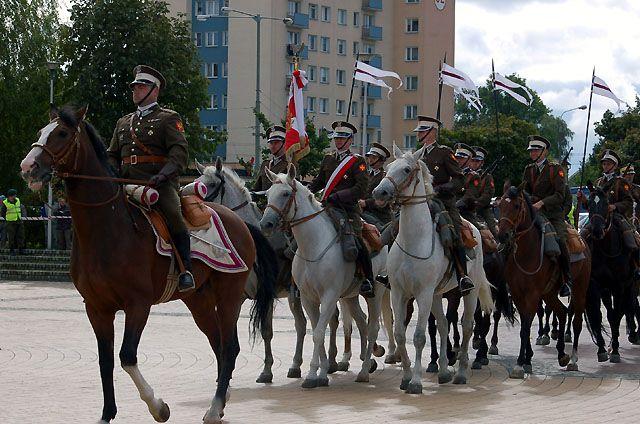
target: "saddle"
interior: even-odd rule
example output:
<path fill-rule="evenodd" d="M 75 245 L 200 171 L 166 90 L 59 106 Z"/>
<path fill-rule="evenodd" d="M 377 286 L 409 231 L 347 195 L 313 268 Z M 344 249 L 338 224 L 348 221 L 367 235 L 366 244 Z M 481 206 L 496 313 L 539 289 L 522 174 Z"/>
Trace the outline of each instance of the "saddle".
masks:
<path fill-rule="evenodd" d="M 583 254 L 586 250 L 586 245 L 584 241 L 580 236 L 578 232 L 574 227 L 567 223 L 567 242 L 569 253 L 572 255 Z"/>
<path fill-rule="evenodd" d="M 473 225 L 467 221 L 463 220 L 460 229 L 460 234 L 461 240 L 463 244 L 466 249 L 473 249 L 477 245 L 477 241 L 475 240 L 471 226 Z"/>
<path fill-rule="evenodd" d="M 368 251 L 371 254 L 378 252 L 382 249 L 383 245 L 381 234 L 377 227 L 373 224 L 370 224 L 363 220 L 363 226 L 362 230 L 363 240 Z"/>
<path fill-rule="evenodd" d="M 493 253 L 498 251 L 498 245 L 490 230 L 486 228 L 482 228 L 480 231 L 482 242 L 483 249 L 483 253 Z"/>

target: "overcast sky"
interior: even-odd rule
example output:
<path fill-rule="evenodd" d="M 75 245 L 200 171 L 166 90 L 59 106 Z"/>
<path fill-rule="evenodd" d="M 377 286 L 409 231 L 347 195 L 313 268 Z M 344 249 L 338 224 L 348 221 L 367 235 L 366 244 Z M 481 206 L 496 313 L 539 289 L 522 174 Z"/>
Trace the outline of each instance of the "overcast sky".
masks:
<path fill-rule="evenodd" d="M 456 0 L 456 42 L 455 65 L 470 76 L 479 85 L 483 85 L 491 70 L 491 58 L 495 60 L 496 72 L 506 75 L 515 72 L 527 79 L 528 85 L 536 90 L 544 102 L 557 116 L 566 110 L 588 103 L 591 75 L 595 65 L 597 76 L 605 80 L 618 97 L 632 105 L 640 88 L 640 0 Z M 587 111 L 566 112 L 564 118 L 574 133 L 572 163 L 576 166 L 581 159 L 586 127 Z M 606 109 L 617 110 L 616 103 L 607 98 L 594 96 L 590 123 L 589 152 L 595 140 L 593 123 L 599 121 Z"/>

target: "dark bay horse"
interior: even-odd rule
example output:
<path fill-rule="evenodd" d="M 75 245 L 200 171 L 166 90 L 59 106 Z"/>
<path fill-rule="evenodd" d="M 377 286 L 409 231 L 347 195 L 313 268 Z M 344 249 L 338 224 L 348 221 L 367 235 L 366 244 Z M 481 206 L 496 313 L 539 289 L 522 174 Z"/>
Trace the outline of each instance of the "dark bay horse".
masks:
<path fill-rule="evenodd" d="M 125 311 L 125 331 L 119 355 L 122 367 L 130 376 L 154 419 L 159 422 L 168 421 L 170 413 L 169 407 L 161 400 L 143 377 L 137 365 L 137 348 L 152 305 L 159 300 L 164 290 L 171 259 L 157 255 L 155 249 L 155 235 L 146 220 L 136 208 L 129 208 L 120 185 L 114 183 L 104 144 L 92 126 L 85 121 L 86 109 L 66 108 L 59 112 L 52 110 L 51 122 L 39 131 L 38 139 L 21 164 L 22 175 L 32 189 L 39 189 L 55 172 L 64 178 L 75 232 L 71 262 L 71 275 L 75 286 L 84 299 L 86 312 L 96 336 L 104 400 L 101 423 L 109 423 L 117 414 L 113 381 L 114 355 L 114 318 L 117 310 Z M 218 372 L 217 388 L 209 409 L 204 416 L 204 423 L 220 423 L 229 394 L 228 387 L 240 348 L 237 333 L 237 325 L 246 279 L 256 260 L 256 249 L 250 230 L 238 217 L 226 208 L 211 205 L 220 216 L 232 242 L 249 270 L 239 273 L 220 273 L 194 260 L 194 273 L 198 289 L 185 293 L 174 293 L 172 300 L 181 299 L 190 310 L 197 326 L 207 337 L 216 356 Z M 266 317 L 267 309 L 258 307 L 252 310 L 253 324 L 257 326 Z M 80 175 L 100 178 L 96 179 L 79 178 Z"/>
<path fill-rule="evenodd" d="M 520 337 L 521 344 L 517 364 L 510 374 L 510 378 L 523 378 L 525 372 L 532 373 L 531 359 L 533 355 L 530 338 L 531 325 L 541 300 L 550 306 L 559 319 L 559 331 L 564 332 L 567 314 L 566 308 L 559 300 L 558 293 L 562 283 L 561 272 L 557 263 L 544 255 L 542 247 L 542 234 L 535 224 L 536 212 L 527 194 L 515 187 L 510 187 L 500 199 L 499 237 L 505 245 L 505 277 L 510 288 L 512 298 L 519 312 L 521 324 Z M 590 253 L 587 248 L 584 259 L 572 264 L 573 285 L 571 303 L 575 315 L 573 320 L 574 338 L 571 358 L 565 352 L 565 342 L 563 337 L 558 337 L 556 346 L 558 353 L 558 362 L 560 366 L 567 366 L 567 370 L 577 370 L 577 350 L 590 275 L 591 263 Z"/>
<path fill-rule="evenodd" d="M 614 363 L 620 362 L 619 345 L 619 327 L 623 315 L 633 316 L 634 298 L 636 294 L 634 290 L 633 269 L 631 258 L 631 252 L 624 247 L 621 233 L 612 222 L 612 217 L 608 209 L 609 204 L 608 195 L 598 188 L 590 187 L 591 192 L 588 205 L 590 229 L 590 235 L 587 239 L 588 244 L 593 253 L 593 261 L 587 306 L 587 315 L 589 319 L 594 340 L 598 348 L 598 361 L 603 362 L 609 360 Z M 611 356 L 607 352 L 603 336 L 601 302 L 605 305 L 611 332 Z"/>

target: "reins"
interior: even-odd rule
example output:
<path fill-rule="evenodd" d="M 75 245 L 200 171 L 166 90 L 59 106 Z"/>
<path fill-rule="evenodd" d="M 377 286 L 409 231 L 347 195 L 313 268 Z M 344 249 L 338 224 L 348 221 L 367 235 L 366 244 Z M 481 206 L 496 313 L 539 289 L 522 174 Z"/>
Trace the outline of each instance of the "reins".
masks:
<path fill-rule="evenodd" d="M 514 221 L 507 217 L 500 217 L 499 221 L 507 221 L 512 227 L 514 232 L 514 236 L 512 240 L 513 246 L 513 250 L 512 254 L 514 263 L 520 272 L 526 275 L 531 276 L 537 274 L 540 270 L 544 262 L 544 236 L 541 234 L 539 258 L 539 263 L 537 267 L 534 271 L 526 271 L 518 262 L 516 256 L 518 249 L 518 242 L 523 236 L 531 231 L 535 227 L 535 222 L 532 215 L 531 220 L 531 225 L 526 228 L 526 229 L 518 231 L 518 229 L 525 217 L 528 207 L 522 207 Z M 522 195 L 517 198 L 523 202 L 524 206 L 528 206 Z"/>

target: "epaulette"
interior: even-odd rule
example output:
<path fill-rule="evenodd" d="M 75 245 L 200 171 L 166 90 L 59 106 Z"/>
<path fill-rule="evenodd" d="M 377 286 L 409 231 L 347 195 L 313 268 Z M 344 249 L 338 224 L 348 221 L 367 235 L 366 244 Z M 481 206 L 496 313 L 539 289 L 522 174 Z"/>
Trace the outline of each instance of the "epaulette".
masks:
<path fill-rule="evenodd" d="M 452 149 L 448 146 L 439 144 L 435 147 L 440 148 L 446 150 L 449 154 L 449 152 L 453 153 L 453 149 Z"/>
<path fill-rule="evenodd" d="M 159 108 L 160 111 L 170 115 L 176 114 L 177 116 L 178 112 L 174 111 L 174 110 L 162 107 Z"/>

